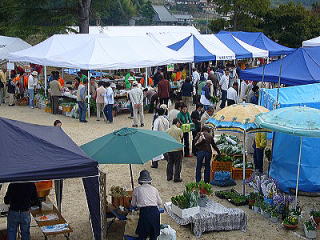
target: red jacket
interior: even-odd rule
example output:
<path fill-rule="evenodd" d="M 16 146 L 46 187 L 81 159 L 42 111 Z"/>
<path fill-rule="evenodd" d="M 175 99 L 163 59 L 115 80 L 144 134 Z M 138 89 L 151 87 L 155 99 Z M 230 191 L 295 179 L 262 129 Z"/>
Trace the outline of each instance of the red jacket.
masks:
<path fill-rule="evenodd" d="M 158 84 L 158 94 L 159 98 L 169 98 L 170 88 L 170 84 L 168 80 L 165 79 L 161 80 Z"/>

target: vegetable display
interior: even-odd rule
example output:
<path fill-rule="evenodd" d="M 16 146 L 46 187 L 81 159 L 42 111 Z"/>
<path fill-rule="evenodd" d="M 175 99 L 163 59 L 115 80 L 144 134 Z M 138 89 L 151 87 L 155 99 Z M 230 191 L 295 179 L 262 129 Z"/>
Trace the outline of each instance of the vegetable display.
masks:
<path fill-rule="evenodd" d="M 194 207 L 198 206 L 199 194 L 198 192 L 194 191 L 190 192 L 186 191 L 183 191 L 185 192 L 181 195 L 176 196 L 171 198 L 171 202 L 175 205 L 182 209 L 185 209 Z"/>

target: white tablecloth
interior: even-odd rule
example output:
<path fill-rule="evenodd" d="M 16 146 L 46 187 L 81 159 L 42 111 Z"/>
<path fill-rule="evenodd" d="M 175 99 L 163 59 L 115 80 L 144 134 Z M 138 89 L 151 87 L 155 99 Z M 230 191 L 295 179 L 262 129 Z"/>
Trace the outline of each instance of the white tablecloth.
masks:
<path fill-rule="evenodd" d="M 188 218 L 184 219 L 179 217 L 172 212 L 171 207 L 171 203 L 165 203 L 164 207 L 169 216 L 170 216 L 180 225 L 186 225 L 191 223 L 193 227 L 193 231 L 196 237 L 200 237 L 204 232 L 211 231 L 221 231 L 240 230 L 245 231 L 247 224 L 247 217 L 244 211 L 240 209 L 236 208 L 227 208 L 220 204 L 208 199 L 201 199 L 199 204 L 200 206 L 200 213 Z"/>

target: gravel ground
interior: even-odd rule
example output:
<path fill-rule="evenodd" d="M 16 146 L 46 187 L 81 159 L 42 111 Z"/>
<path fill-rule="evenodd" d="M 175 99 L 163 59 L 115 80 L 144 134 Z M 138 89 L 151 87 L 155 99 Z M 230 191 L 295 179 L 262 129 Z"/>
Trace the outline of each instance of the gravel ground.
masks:
<path fill-rule="evenodd" d="M 122 127 L 130 127 L 132 123 L 127 114 L 120 114 L 115 119 L 114 124 L 106 124 L 103 122 L 97 122 L 95 118 L 90 118 L 89 122 L 85 124 L 74 119 L 61 116 L 56 116 L 46 113 L 42 110 L 19 106 L 11 107 L 0 105 L 0 117 L 4 117 L 36 124 L 47 125 L 52 125 L 55 119 L 60 119 L 63 123 L 63 130 L 79 145 L 80 145 L 102 136 Z M 205 233 L 201 238 L 207 240 L 217 239 L 221 240 L 228 239 L 233 240 L 250 239 L 262 240 L 299 239 L 298 233 L 303 235 L 303 227 L 301 223 L 296 233 L 284 230 L 280 224 L 274 224 L 259 215 L 255 214 L 246 207 L 240 207 L 247 213 L 248 219 L 248 225 L 246 233 L 239 231 Z M 92 239 L 91 228 L 89 222 L 88 208 L 86 202 L 84 190 L 80 179 L 69 179 L 65 181 L 65 187 L 63 193 L 63 215 L 75 230 L 71 235 L 71 239 L 83 240 Z M 159 191 L 163 201 L 170 201 L 171 196 L 182 193 L 186 182 L 194 181 L 195 162 L 195 158 L 184 158 L 182 172 L 183 183 L 179 183 L 167 182 L 165 172 L 167 162 L 161 161 L 158 169 L 150 169 L 150 163 L 140 166 L 136 165 L 132 167 L 136 181 L 140 170 L 145 169 L 149 170 L 153 179 L 153 184 Z M 107 189 L 109 190 L 112 185 L 119 185 L 130 190 L 130 182 L 129 169 L 127 165 L 105 165 L 100 167 L 107 175 Z M 162 222 L 171 225 L 177 232 L 177 239 L 196 239 L 191 232 L 189 226 L 185 227 L 177 225 L 168 215 L 162 214 Z M 115 223 L 110 230 L 110 234 L 108 239 L 120 240 L 122 235 L 124 223 Z M 314 204 L 319 202 L 319 198 L 300 197 L 304 211 L 304 216 L 307 217 L 307 210 Z M 40 231 L 33 221 L 31 233 L 32 239 L 44 239 Z M 145 117 L 145 129 L 150 129 L 152 116 L 148 113 Z M 227 207 L 234 207 L 225 201 L 213 197 L 211 198 Z M 1 203 L 7 187 L 6 183 L 0 192 Z M 241 192 L 241 182 L 238 180 L 236 188 Z M 0 225 L 5 224 L 6 219 L 1 218 Z M 64 239 L 60 235 L 54 239 Z M 53 191 L 49 196 L 54 199 Z"/>

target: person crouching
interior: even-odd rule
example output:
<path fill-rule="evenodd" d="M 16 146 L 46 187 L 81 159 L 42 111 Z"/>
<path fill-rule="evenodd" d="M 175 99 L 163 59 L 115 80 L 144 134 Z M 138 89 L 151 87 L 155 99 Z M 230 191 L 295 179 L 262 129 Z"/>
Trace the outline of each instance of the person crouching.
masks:
<path fill-rule="evenodd" d="M 158 207 L 162 206 L 162 201 L 160 197 L 159 193 L 157 189 L 151 185 L 152 179 L 149 172 L 146 170 L 142 170 L 138 179 L 138 183 L 142 185 L 134 189 L 133 194 L 131 205 L 134 207 L 138 207 L 140 210 L 138 225 L 135 233 L 139 236 L 139 240 L 144 240 L 148 238 L 151 240 L 156 240 L 160 233 L 160 213 Z"/>

